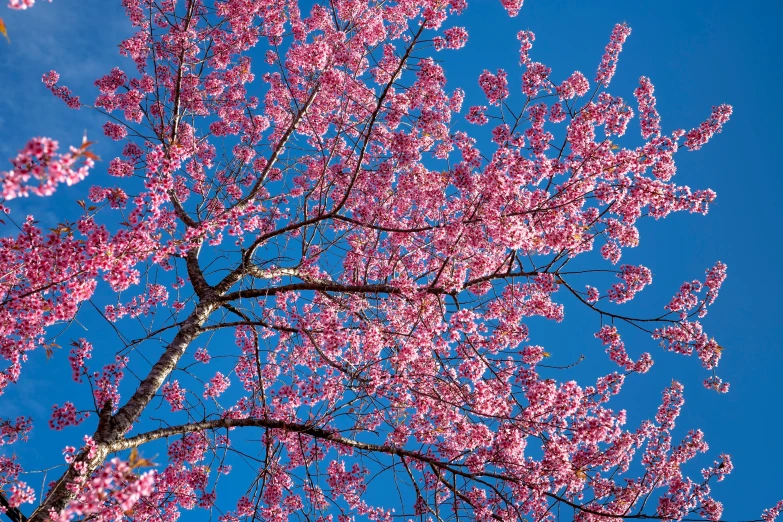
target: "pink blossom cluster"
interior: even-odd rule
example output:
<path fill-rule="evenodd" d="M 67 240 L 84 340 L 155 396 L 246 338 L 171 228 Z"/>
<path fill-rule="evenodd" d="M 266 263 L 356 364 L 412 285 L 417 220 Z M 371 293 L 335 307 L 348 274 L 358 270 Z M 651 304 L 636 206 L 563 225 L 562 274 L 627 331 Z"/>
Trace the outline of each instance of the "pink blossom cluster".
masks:
<path fill-rule="evenodd" d="M 654 88 L 649 78 L 642 76 L 639 81 L 639 87 L 633 92 L 636 98 L 638 103 L 640 118 L 641 132 L 643 139 L 658 138 L 661 134 L 660 117 L 656 109 L 656 99 L 654 95 Z"/>
<path fill-rule="evenodd" d="M 34 503 L 35 499 L 35 495 L 34 490 L 23 481 L 19 481 L 18 477 L 23 471 L 22 467 L 16 462 L 16 455 L 10 457 L 0 456 L 0 486 L 4 491 L 8 504 L 9 508 L 18 508 L 25 503 Z M 0 505 L 0 514 L 6 514 L 8 511 L 5 505 Z"/>
<path fill-rule="evenodd" d="M 85 419 L 89 417 L 89 412 L 77 412 L 73 403 L 67 400 L 61 408 L 56 403 L 52 408 L 52 414 L 49 423 L 50 428 L 58 431 L 70 426 L 77 426 L 82 423 Z"/>
<path fill-rule="evenodd" d="M 717 133 L 720 133 L 724 124 L 728 121 L 733 111 L 730 105 L 723 104 L 714 107 L 709 118 L 698 127 L 687 132 L 684 144 L 691 151 L 700 149 L 705 144 Z"/>
<path fill-rule="evenodd" d="M 84 179 L 95 163 L 90 155 L 86 155 L 84 150 L 71 147 L 69 152 L 64 154 L 58 153 L 59 145 L 57 141 L 43 137 L 36 137 L 31 139 L 11 162 L 13 167 L 10 171 L 0 172 L 0 179 L 2 183 L 2 197 L 8 200 L 21 196 L 26 198 L 30 193 L 40 196 L 50 196 L 58 185 L 64 183 L 69 186 Z"/>
<path fill-rule="evenodd" d="M 117 522 L 124 519 L 126 513 L 131 513 L 133 509 L 142 499 L 151 495 L 154 490 L 156 479 L 156 471 L 149 471 L 137 476 L 133 471 L 129 463 L 115 457 L 90 476 L 80 478 L 84 482 L 79 489 L 77 497 L 60 513 L 50 512 L 49 516 L 53 522 L 66 522 L 77 518 L 86 517 L 99 522 Z"/>
<path fill-rule="evenodd" d="M 605 87 L 609 86 L 611 80 L 615 73 L 619 55 L 622 50 L 622 47 L 631 32 L 631 28 L 624 24 L 616 24 L 613 30 L 610 41 L 607 45 L 596 75 L 595 81 Z"/>
<path fill-rule="evenodd" d="M 94 392 L 95 402 L 101 407 L 108 403 L 115 409 L 119 406 L 120 402 L 119 384 L 124 375 L 123 369 L 127 366 L 128 358 L 117 355 L 115 363 L 109 364 L 104 366 L 102 372 L 93 372 L 93 380 L 95 388 Z"/>
<path fill-rule="evenodd" d="M 2 455 L 4 456 L 0 456 L 0 486 L 4 486 L 16 480 L 23 469 L 16 460 L 17 458 L 14 454 L 10 457 Z"/>
<path fill-rule="evenodd" d="M 499 106 L 503 100 L 509 96 L 507 74 L 504 70 L 499 69 L 496 75 L 486 70 L 479 76 L 479 84 L 483 91 L 490 105 Z"/>
<path fill-rule="evenodd" d="M 454 27 L 443 31 L 444 37 L 437 36 L 433 41 L 436 50 L 449 49 L 460 49 L 466 45 L 468 37 L 468 32 L 462 27 Z"/>
<path fill-rule="evenodd" d="M 28 433 L 31 431 L 33 426 L 31 417 L 18 416 L 13 420 L 2 418 L 0 418 L 0 446 L 13 444 L 18 441 L 26 441 Z"/>
<path fill-rule="evenodd" d="M 520 54 L 519 61 L 520 65 L 528 64 L 530 62 L 529 53 L 533 46 L 532 42 L 535 41 L 535 34 L 531 31 L 524 31 L 524 30 L 517 33 L 517 38 L 520 42 Z"/>
<path fill-rule="evenodd" d="M 703 326 L 697 321 L 691 322 L 683 320 L 676 324 L 656 329 L 652 338 L 660 340 L 662 346 L 671 351 L 687 355 L 696 352 L 705 369 L 712 370 L 717 367 L 721 357 L 722 348 L 715 339 L 708 336 L 703 330 Z M 729 385 L 714 375 L 704 381 L 705 387 L 715 389 L 722 393 L 728 391 Z"/>
<path fill-rule="evenodd" d="M 533 98 L 537 96 L 539 92 L 544 91 L 549 92 L 549 86 L 550 82 L 548 77 L 551 73 L 551 69 L 543 64 L 536 62 L 530 62 L 522 76 L 522 90 L 528 97 Z"/>
<path fill-rule="evenodd" d="M 11 495 L 7 503 L 12 507 L 17 508 L 24 503 L 34 503 L 35 499 L 35 491 L 23 481 L 19 481 L 12 484 L 10 490 Z"/>
<path fill-rule="evenodd" d="M 350 470 L 346 470 L 345 463 L 334 461 L 329 464 L 327 483 L 332 490 L 332 494 L 336 497 L 344 497 L 349 504 L 357 504 L 366 487 L 364 483 L 364 475 L 369 472 L 363 469 L 356 463 L 352 466 Z"/>
<path fill-rule="evenodd" d="M 726 277 L 727 266 L 723 263 L 719 261 L 711 268 L 706 271 L 706 277 L 703 285 L 708 289 L 704 299 L 705 305 L 712 305 L 717 297 L 720 289 Z"/>
<path fill-rule="evenodd" d="M 706 278 L 704 283 L 697 280 L 683 283 L 679 290 L 665 308 L 672 312 L 679 312 L 680 319 L 685 320 L 692 313 L 697 314 L 700 318 L 706 316 L 708 306 L 713 304 L 726 277 L 726 271 L 727 267 L 724 263 L 718 262 L 714 266 L 706 271 Z M 698 295 L 706 287 L 707 291 L 703 299 L 700 299 Z"/>
<path fill-rule="evenodd" d="M 774 522 L 777 518 L 782 511 L 783 513 L 783 500 L 779 501 L 774 507 L 766 509 L 761 515 L 761 519 L 765 522 Z"/>
<path fill-rule="evenodd" d="M 509 16 L 513 17 L 517 16 L 523 6 L 524 0 L 501 0 L 501 3 L 508 12 Z"/>
<path fill-rule="evenodd" d="M 179 411 L 183 409 L 185 397 L 185 390 L 181 388 L 177 380 L 174 380 L 163 385 L 161 389 L 164 398 L 170 405 L 172 411 Z"/>
<path fill-rule="evenodd" d="M 127 304 L 111 305 L 107 305 L 104 310 L 107 318 L 111 321 L 116 321 L 126 316 L 133 318 L 149 315 L 154 313 L 154 308 L 168 301 L 169 295 L 165 286 L 158 284 L 149 284 L 146 293 L 135 297 Z"/>
<path fill-rule="evenodd" d="M 35 0 L 9 0 L 8 8 L 22 10 L 32 7 L 35 3 Z M 50 2 L 53 0 L 49 0 Z"/>
<path fill-rule="evenodd" d="M 72 378 L 75 382 L 80 383 L 82 382 L 82 376 L 87 374 L 87 367 L 85 363 L 85 359 L 91 359 L 93 346 L 86 339 L 82 338 L 73 342 L 73 348 L 72 348 L 68 359 L 72 370 Z"/>
<path fill-rule="evenodd" d="M 106 122 L 103 127 L 104 134 L 114 141 L 120 141 L 126 137 L 128 133 L 126 127 L 112 122 Z"/>
<path fill-rule="evenodd" d="M 481 125 L 485 124 L 489 121 L 485 113 L 488 107 L 484 106 L 471 106 L 468 111 L 468 113 L 465 117 L 467 121 L 474 124 Z"/>
<path fill-rule="evenodd" d="M 57 97 L 61 99 L 72 109 L 80 109 L 81 104 L 78 96 L 73 96 L 71 91 L 68 87 L 62 86 L 57 87 L 57 83 L 59 80 L 59 74 L 53 70 L 43 75 L 42 80 L 46 87 Z"/>
<path fill-rule="evenodd" d="M 140 123 L 143 117 L 143 112 L 140 106 L 145 96 L 154 91 L 154 80 L 146 74 L 139 78 L 129 80 L 125 72 L 115 67 L 111 72 L 95 82 L 100 92 L 95 101 L 95 106 L 104 109 L 110 113 L 121 110 L 126 121 L 130 123 Z M 119 124 L 109 121 L 104 127 L 105 134 L 113 138 L 123 134 L 127 134 L 127 124 Z"/>
<path fill-rule="evenodd" d="M 607 346 L 607 352 L 612 360 L 627 371 L 631 371 L 639 373 L 645 373 L 649 370 L 653 363 L 652 359 L 649 353 L 643 353 L 636 362 L 630 359 L 626 351 L 624 343 L 621 339 L 616 327 L 605 325 L 595 336 L 602 341 L 603 344 Z"/>
<path fill-rule="evenodd" d="M 205 386 L 203 395 L 205 399 L 220 397 L 230 385 L 230 379 L 218 371 L 209 381 Z"/>
<path fill-rule="evenodd" d="M 531 125 L 524 133 L 534 154 L 539 155 L 543 155 L 549 147 L 554 135 L 546 129 L 545 131 L 547 109 L 545 104 L 541 103 L 529 107 L 528 112 Z M 540 165 L 535 177 L 540 179 L 549 173 L 546 164 Z"/>
<path fill-rule="evenodd" d="M 126 177 L 131 176 L 134 172 L 134 167 L 132 163 L 125 161 L 120 158 L 115 158 L 111 160 L 109 165 L 108 172 L 110 175 L 118 177 Z"/>
<path fill-rule="evenodd" d="M 570 77 L 557 86 L 556 91 L 561 100 L 574 99 L 572 98 L 584 96 L 589 90 L 589 83 L 586 77 L 579 71 L 575 71 Z"/>
<path fill-rule="evenodd" d="M 730 384 L 726 382 L 721 378 L 716 375 L 712 375 L 703 381 L 703 385 L 706 389 L 710 389 L 714 390 L 719 393 L 728 393 L 730 388 Z"/>
<path fill-rule="evenodd" d="M 95 185 L 90 188 L 88 197 L 90 201 L 97 204 L 106 201 L 108 201 L 110 209 L 126 209 L 129 198 L 128 194 L 122 189 L 117 187 L 111 188 L 103 188 Z"/>
<path fill-rule="evenodd" d="M 194 354 L 194 358 L 199 362 L 206 364 L 210 362 L 211 358 L 206 348 L 202 347 L 199 347 Z"/>
<path fill-rule="evenodd" d="M 648 268 L 640 265 L 636 266 L 632 265 L 622 265 L 617 276 L 624 281 L 621 283 L 617 283 L 610 288 L 608 292 L 608 296 L 609 300 L 619 304 L 627 302 L 633 299 L 637 293 L 644 289 L 644 287 L 652 283 L 652 273 Z"/>

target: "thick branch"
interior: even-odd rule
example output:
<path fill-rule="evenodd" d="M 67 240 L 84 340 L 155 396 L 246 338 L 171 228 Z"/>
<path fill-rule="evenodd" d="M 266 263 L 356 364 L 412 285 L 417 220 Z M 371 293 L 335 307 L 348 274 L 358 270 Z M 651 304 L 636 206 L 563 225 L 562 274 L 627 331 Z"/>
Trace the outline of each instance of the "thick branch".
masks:
<path fill-rule="evenodd" d="M 337 432 L 317 427 L 310 424 L 300 424 L 265 418 L 254 418 L 236 419 L 226 418 L 215 420 L 198 422 L 162 428 L 112 443 L 110 451 L 119 451 L 137 447 L 148 442 L 172 436 L 201 431 L 242 427 L 255 427 L 281 430 L 291 433 L 299 433 L 361 450 L 413 459 L 426 464 L 436 469 L 457 475 L 470 480 L 479 480 L 483 478 L 493 478 L 498 480 L 520 484 L 532 489 L 532 486 L 513 476 L 488 472 L 471 473 L 428 455 L 394 446 L 367 443 L 341 436 Z M 554 493 L 542 491 L 541 494 L 585 513 L 617 519 L 651 519 L 658 520 L 664 518 L 660 516 L 642 514 L 630 515 L 606 513 L 582 506 Z M 463 500 L 467 499 L 459 495 Z"/>
<path fill-rule="evenodd" d="M 29 520 L 33 522 L 42 522 L 46 520 L 50 511 L 60 512 L 76 495 L 66 485 L 83 480 L 100 467 L 109 453 L 116 450 L 114 445 L 140 416 L 164 381 L 174 369 L 190 344 L 201 332 L 201 327 L 218 305 L 211 302 L 202 302 L 197 305 L 191 316 L 187 319 L 159 359 L 124 406 L 112 417 L 102 413 L 98 431 L 95 434 L 96 447 L 92 459 L 83 451 L 71 465 Z M 76 461 L 84 464 L 84 474 L 78 474 L 74 467 Z"/>
<path fill-rule="evenodd" d="M 387 284 L 344 284 L 327 281 L 311 281 L 302 283 L 294 283 L 276 287 L 243 289 L 220 297 L 219 301 L 225 302 L 243 298 L 253 298 L 266 297 L 289 291 L 305 291 L 309 290 L 316 291 L 367 294 L 402 294 L 400 288 Z M 467 288 L 484 282 L 511 277 L 528 277 L 538 275 L 538 271 L 526 272 L 512 272 L 508 271 L 479 277 L 469 280 L 462 287 Z M 440 287 L 422 287 L 422 291 L 430 294 L 441 295 L 454 295 L 456 292 Z"/>
<path fill-rule="evenodd" d="M 190 343 L 201 333 L 200 327 L 205 323 L 209 316 L 219 305 L 211 302 L 203 302 L 198 305 L 168 346 L 163 354 L 139 386 L 134 394 L 112 419 L 113 435 L 119 438 L 136 420 L 168 376 L 174 369 Z M 107 440 L 101 442 L 111 442 Z"/>
<path fill-rule="evenodd" d="M 28 519 L 24 515 L 18 508 L 12 507 L 5 496 L 0 489 L 0 504 L 5 510 L 5 515 L 13 522 L 27 522 Z"/>

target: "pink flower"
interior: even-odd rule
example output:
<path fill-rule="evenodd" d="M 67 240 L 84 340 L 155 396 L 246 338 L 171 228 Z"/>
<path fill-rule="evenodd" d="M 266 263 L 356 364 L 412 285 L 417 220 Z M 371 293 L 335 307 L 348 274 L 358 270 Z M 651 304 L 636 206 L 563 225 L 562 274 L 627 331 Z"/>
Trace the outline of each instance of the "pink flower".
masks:
<path fill-rule="evenodd" d="M 68 426 L 77 426 L 83 422 L 89 416 L 89 412 L 77 412 L 73 403 L 69 402 L 66 402 L 61 409 L 56 403 L 52 408 L 53 410 L 52 417 L 49 422 L 50 429 L 51 428 L 58 431 L 63 429 Z"/>
<path fill-rule="evenodd" d="M 501 3 L 508 12 L 509 16 L 513 17 L 517 16 L 523 6 L 524 0 L 501 0 Z"/>
<path fill-rule="evenodd" d="M 468 113 L 465 117 L 467 121 L 474 124 L 481 125 L 486 124 L 488 121 L 487 115 L 486 117 L 485 112 L 487 110 L 487 106 L 470 106 Z"/>
<path fill-rule="evenodd" d="M 444 37 L 437 37 L 434 39 L 434 43 L 436 50 L 449 49 L 460 49 L 467 43 L 468 35 L 467 31 L 462 27 L 454 27 L 443 31 Z"/>
<path fill-rule="evenodd" d="M 178 411 L 183 409 L 185 394 L 185 389 L 180 388 L 179 381 L 175 380 L 164 384 L 161 389 L 164 399 L 171 405 L 171 411 Z"/>
<path fill-rule="evenodd" d="M 522 91 L 529 97 L 533 99 L 541 90 L 549 92 L 550 89 L 548 77 L 552 70 L 543 64 L 536 62 L 531 62 L 527 64 L 527 69 L 522 78 Z"/>
<path fill-rule="evenodd" d="M 201 347 L 196 350 L 194 357 L 199 362 L 206 364 L 210 362 L 211 358 L 208 352 L 205 347 Z"/>
<path fill-rule="evenodd" d="M 631 28 L 624 24 L 616 24 L 613 30 L 610 41 L 606 48 L 597 72 L 595 79 L 596 82 L 604 85 L 604 87 L 608 87 L 613 76 L 616 70 L 617 61 L 623 45 L 625 41 L 631 33 Z"/>
<path fill-rule="evenodd" d="M 571 99 L 577 96 L 584 96 L 589 90 L 589 83 L 585 76 L 580 72 L 576 71 L 558 87 L 556 90 L 561 100 Z"/>
<path fill-rule="evenodd" d="M 496 76 L 485 69 L 479 78 L 479 83 L 490 105 L 500 105 L 503 99 L 509 96 L 507 76 L 505 70 L 499 69 Z"/>
<path fill-rule="evenodd" d="M 89 342 L 82 338 L 72 343 L 73 345 L 69 357 L 69 361 L 72 371 L 72 378 L 75 382 L 82 383 L 82 375 L 86 375 L 87 371 L 85 360 L 92 358 L 92 346 Z"/>
<path fill-rule="evenodd" d="M 640 291 L 647 285 L 652 283 L 652 274 L 650 270 L 644 266 L 622 265 L 620 268 L 620 273 L 616 276 L 623 279 L 623 283 L 618 283 L 614 285 L 609 289 L 608 294 L 609 300 L 619 304 L 629 301 Z"/>
<path fill-rule="evenodd" d="M 54 95 L 60 98 L 72 109 L 79 109 L 81 105 L 78 96 L 72 96 L 72 93 L 70 89 L 64 86 L 59 87 L 56 85 L 59 80 L 59 74 L 53 70 L 48 73 L 44 74 L 42 78 L 43 83 L 47 86 Z"/>
<path fill-rule="evenodd" d="M 7 503 L 13 508 L 17 508 L 24 503 L 34 503 L 35 499 L 35 495 L 34 490 L 22 481 L 12 484 L 11 489 L 10 488 L 11 495 Z"/>
<path fill-rule="evenodd" d="M 22 10 L 32 7 L 35 3 L 35 0 L 9 0 L 8 8 Z"/>
<path fill-rule="evenodd" d="M 690 130 L 686 135 L 685 146 L 691 151 L 700 149 L 705 144 L 717 133 L 720 133 L 724 124 L 728 121 L 732 113 L 732 107 L 726 104 L 714 107 L 711 115 L 709 119 L 701 124 L 698 128 Z"/>
<path fill-rule="evenodd" d="M 517 38 L 520 42 L 520 57 L 519 61 L 520 65 L 526 64 L 530 63 L 529 52 L 532 48 L 533 44 L 532 43 L 535 39 L 535 34 L 531 31 L 521 31 L 517 33 Z"/>
<path fill-rule="evenodd" d="M 640 78 L 640 86 L 633 92 L 636 98 L 639 106 L 641 131 L 643 138 L 648 139 L 651 137 L 659 137 L 661 133 L 660 118 L 655 107 L 656 99 L 653 94 L 655 89 L 649 79 L 644 76 Z"/>
<path fill-rule="evenodd" d="M 766 522 L 775 522 L 775 521 L 780 513 L 783 512 L 783 500 L 780 500 L 774 507 L 764 510 L 761 516 L 762 520 Z"/>
<path fill-rule="evenodd" d="M 118 177 L 125 177 L 133 175 L 134 171 L 133 163 L 132 165 L 129 161 L 125 161 L 119 158 L 115 158 L 111 160 L 109 165 L 108 172 L 110 175 Z"/>
<path fill-rule="evenodd" d="M 125 126 L 121 125 L 112 122 L 108 122 L 103 125 L 104 134 L 110 138 L 115 141 L 119 141 L 123 139 L 128 135 L 127 130 Z"/>
<path fill-rule="evenodd" d="M 41 196 L 50 196 L 59 184 L 64 183 L 69 186 L 84 179 L 94 164 L 94 156 L 87 148 L 90 142 L 86 142 L 78 149 L 71 147 L 69 153 L 62 154 L 58 153 L 59 145 L 57 141 L 43 137 L 30 139 L 25 147 L 12 161 L 13 170 L 5 172 L 0 172 L 0 180 L 2 184 L 2 196 L 8 200 L 21 196 L 26 197 L 31 193 Z"/>
<path fill-rule="evenodd" d="M 205 399 L 218 397 L 230 386 L 230 380 L 220 372 L 217 372 L 205 386 L 205 390 L 203 395 Z"/>

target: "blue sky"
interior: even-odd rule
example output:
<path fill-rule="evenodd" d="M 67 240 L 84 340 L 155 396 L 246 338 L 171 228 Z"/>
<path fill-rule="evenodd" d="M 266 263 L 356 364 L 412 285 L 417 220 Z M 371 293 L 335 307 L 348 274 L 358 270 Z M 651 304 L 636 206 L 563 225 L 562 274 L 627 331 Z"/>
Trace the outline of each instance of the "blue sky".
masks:
<path fill-rule="evenodd" d="M 552 67 L 556 82 L 581 69 L 591 81 L 614 23 L 625 21 L 634 29 L 623 50 L 611 92 L 630 100 L 640 75 L 651 77 L 665 131 L 695 127 L 709 115 L 712 105 L 730 103 L 735 111 L 725 130 L 699 152 L 677 154 L 678 182 L 696 188 L 713 188 L 719 195 L 708 216 L 676 215 L 662 221 L 641 224 L 641 246 L 624 254 L 623 262 L 644 264 L 654 271 L 654 283 L 635 302 L 656 314 L 684 280 L 699 278 L 719 259 L 727 264 L 729 277 L 704 323 L 725 349 L 719 374 L 733 386 L 724 397 L 700 387 L 705 375 L 696 361 L 661 352 L 652 340 L 628 334 L 631 354 L 651 350 L 657 364 L 647 377 L 630 380 L 621 401 L 630 411 L 629 425 L 654 415 L 662 390 L 673 377 L 685 383 L 686 405 L 678 425 L 684 430 L 703 428 L 712 452 L 696 466 L 709 465 L 712 456 L 725 452 L 732 455 L 736 471 L 714 490 L 725 505 L 725 520 L 748 520 L 782 498 L 783 455 L 778 440 L 783 421 L 778 413 L 783 395 L 783 354 L 778 300 L 783 288 L 777 267 L 780 258 L 779 201 L 783 188 L 777 155 L 783 138 L 778 121 L 783 111 L 779 90 L 783 80 L 781 36 L 776 35 L 783 10 L 780 2 L 571 0 L 528 0 L 518 17 L 509 19 L 495 0 L 472 0 L 465 15 L 451 23 L 466 24 L 472 37 L 461 52 L 441 53 L 450 87 L 462 86 L 467 92 L 466 106 L 483 103 L 476 79 L 483 70 L 507 69 L 515 101 L 520 102 L 517 31 L 528 28 L 537 34 L 531 57 Z M 104 118 L 90 110 L 72 111 L 48 93 L 39 80 L 43 73 L 57 68 L 63 82 L 89 103 L 94 97 L 93 81 L 116 65 L 131 68 L 117 54 L 116 43 L 131 32 L 117 0 L 56 0 L 51 4 L 39 2 L 31 12 L 2 12 L 13 43 L 0 45 L 0 159 L 11 158 L 30 136 L 49 135 L 65 144 L 78 143 L 84 130 L 99 139 Z M 558 363 L 566 364 L 583 352 L 605 366 L 605 355 L 591 336 L 597 328 L 597 319 L 568 305 L 564 324 L 531 324 L 532 342 L 546 346 Z M 47 375 L 45 364 L 13 393 L 19 410 L 46 419 L 62 375 Z M 44 222 L 58 219 L 65 203 L 82 198 L 89 182 L 102 183 L 107 162 L 102 162 L 88 181 L 51 199 L 33 198 L 11 204 L 15 216 L 33 213 Z M 31 440 L 39 448 L 50 443 L 57 455 L 63 438 L 50 438 L 42 428 Z M 115 153 L 105 137 L 97 146 L 99 155 L 110 159 Z M 628 140 L 637 140 L 638 126 L 631 124 Z M 30 451 L 21 445 L 15 451 Z"/>

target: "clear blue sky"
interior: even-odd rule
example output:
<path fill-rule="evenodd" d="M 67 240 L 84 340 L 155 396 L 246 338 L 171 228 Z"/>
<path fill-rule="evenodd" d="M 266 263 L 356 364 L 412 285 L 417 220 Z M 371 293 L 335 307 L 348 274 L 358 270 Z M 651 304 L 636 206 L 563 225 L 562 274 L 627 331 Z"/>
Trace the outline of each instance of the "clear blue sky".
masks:
<path fill-rule="evenodd" d="M 651 313 L 658 312 L 683 281 L 701 277 L 719 259 L 729 266 L 729 276 L 704 325 L 725 349 L 719 374 L 733 386 L 723 397 L 700 387 L 704 375 L 697 362 L 661 352 L 652 340 L 628 335 L 631 354 L 651 350 L 657 364 L 648 376 L 629 382 L 621 404 L 630 410 L 630 425 L 653 415 L 662 390 L 674 376 L 686 385 L 686 406 L 678 426 L 704 429 L 714 457 L 723 451 L 732 455 L 736 471 L 714 490 L 725 505 L 725 520 L 750 520 L 782 498 L 783 453 L 780 446 L 783 357 L 779 301 L 783 288 L 778 269 L 781 237 L 778 213 L 783 186 L 778 157 L 783 136 L 778 120 L 783 114 L 780 87 L 783 82 L 782 43 L 778 26 L 783 19 L 783 3 L 776 1 L 716 1 L 528 0 L 517 18 L 508 19 L 496 0 L 471 0 L 467 14 L 453 22 L 466 24 L 472 36 L 462 52 L 442 53 L 450 87 L 462 86 L 468 92 L 467 105 L 483 103 L 476 79 L 483 69 L 506 68 L 512 83 L 512 100 L 520 101 L 517 30 L 530 29 L 537 33 L 532 58 L 551 66 L 555 80 L 562 80 L 575 70 L 582 70 L 591 80 L 614 23 L 625 21 L 634 29 L 623 50 L 611 92 L 631 100 L 639 75 L 652 78 L 665 131 L 696 126 L 708 116 L 712 105 L 730 103 L 735 113 L 723 132 L 699 152 L 678 154 L 678 182 L 696 188 L 713 188 L 719 195 L 708 216 L 676 215 L 662 222 L 642 223 L 641 247 L 625 253 L 623 261 L 644 264 L 653 270 L 655 283 L 638 298 Z M 132 68 L 117 55 L 116 44 L 130 32 L 118 0 L 56 0 L 51 4 L 41 1 L 28 13 L 2 12 L 13 43 L 0 42 L 0 159 L 11 158 L 31 135 L 49 135 L 65 144 L 78 143 L 85 128 L 91 136 L 100 137 L 103 118 L 87 110 L 74 112 L 48 94 L 39 79 L 44 72 L 57 68 L 64 82 L 89 103 L 94 97 L 93 81 L 116 65 Z M 565 364 L 582 352 L 606 365 L 602 350 L 590 337 L 598 321 L 571 306 L 563 325 L 534 324 L 531 341 L 544 346 Z M 37 447 L 48 446 L 57 454 L 67 439 L 48 435 L 43 425 L 64 375 L 46 375 L 47 365 L 41 365 L 29 385 L 14 391 L 19 409 L 35 415 L 41 425 L 30 441 Z M 58 219 L 63 201 L 80 199 L 89 183 L 104 183 L 107 162 L 102 162 L 86 183 L 50 200 L 33 198 L 10 205 L 17 216 L 31 212 L 44 222 Z M 104 159 L 116 155 L 105 137 L 97 146 Z M 38 466 L 47 462 L 21 455 Z M 632 125 L 629 134 L 638 135 L 638 126 Z"/>

